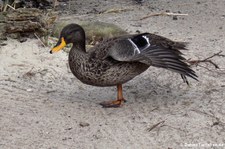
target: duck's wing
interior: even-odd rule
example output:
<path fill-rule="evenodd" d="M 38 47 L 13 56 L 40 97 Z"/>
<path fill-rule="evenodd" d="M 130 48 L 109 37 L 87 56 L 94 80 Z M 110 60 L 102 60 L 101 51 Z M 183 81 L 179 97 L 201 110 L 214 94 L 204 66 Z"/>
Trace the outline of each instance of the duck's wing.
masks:
<path fill-rule="evenodd" d="M 180 42 L 175 42 L 164 37 L 148 33 L 143 33 L 143 34 L 123 36 L 113 41 L 107 49 L 107 56 L 109 56 L 118 61 L 127 61 L 125 62 L 134 61 L 138 61 L 146 64 L 171 70 L 176 72 L 180 74 L 185 82 L 188 83 L 186 77 L 187 76 L 188 76 L 196 80 L 197 80 L 197 76 L 195 73 L 189 66 L 185 61 L 186 59 L 181 55 L 183 54 L 179 51 L 182 50 L 186 50 L 186 43 Z"/>

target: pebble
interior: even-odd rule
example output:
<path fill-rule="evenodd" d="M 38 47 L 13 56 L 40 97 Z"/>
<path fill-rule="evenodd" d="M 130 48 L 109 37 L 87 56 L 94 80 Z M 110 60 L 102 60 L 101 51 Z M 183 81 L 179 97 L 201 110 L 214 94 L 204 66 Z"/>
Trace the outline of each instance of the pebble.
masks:
<path fill-rule="evenodd" d="M 177 16 L 173 16 L 173 20 L 178 20 L 178 17 Z"/>
<path fill-rule="evenodd" d="M 81 122 L 80 121 L 79 126 L 83 127 L 87 127 L 91 124 L 85 122 Z"/>
<path fill-rule="evenodd" d="M 30 88 L 25 91 L 29 92 L 32 92 L 33 90 Z"/>

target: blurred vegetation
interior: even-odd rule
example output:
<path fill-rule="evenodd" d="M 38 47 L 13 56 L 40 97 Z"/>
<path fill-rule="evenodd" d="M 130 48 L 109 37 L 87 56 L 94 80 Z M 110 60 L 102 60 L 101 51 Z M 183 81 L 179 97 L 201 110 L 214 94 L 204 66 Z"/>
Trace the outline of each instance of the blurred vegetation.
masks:
<path fill-rule="evenodd" d="M 118 36 L 126 34 L 128 34 L 126 31 L 117 26 L 113 24 L 102 22 L 97 21 L 95 22 L 77 21 L 78 22 L 73 22 L 80 25 L 84 28 L 86 35 L 87 44 L 95 44 L 95 43 L 104 39 Z M 68 21 L 69 22 L 57 22 L 53 28 L 52 32 L 52 36 L 56 37 L 58 38 L 61 31 L 63 27 L 64 27 L 68 24 L 73 23 Z"/>

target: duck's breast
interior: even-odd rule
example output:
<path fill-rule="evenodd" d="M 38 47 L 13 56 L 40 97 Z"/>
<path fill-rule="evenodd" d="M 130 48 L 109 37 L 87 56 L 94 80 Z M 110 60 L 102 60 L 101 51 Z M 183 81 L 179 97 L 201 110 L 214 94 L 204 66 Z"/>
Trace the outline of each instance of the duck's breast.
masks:
<path fill-rule="evenodd" d="M 84 58 L 78 57 L 69 61 L 71 71 L 79 80 L 86 84 L 97 86 L 113 86 L 118 84 L 122 84 L 130 80 L 144 71 L 149 67 L 148 65 L 140 63 L 141 62 L 121 62 L 110 59 L 99 60 L 97 59 L 92 60 Z"/>

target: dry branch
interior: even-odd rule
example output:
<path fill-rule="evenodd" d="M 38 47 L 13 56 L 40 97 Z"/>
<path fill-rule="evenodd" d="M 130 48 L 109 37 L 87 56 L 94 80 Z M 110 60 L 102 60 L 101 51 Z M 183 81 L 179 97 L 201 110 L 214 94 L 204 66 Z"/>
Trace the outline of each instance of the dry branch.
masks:
<path fill-rule="evenodd" d="M 139 19 L 142 20 L 147 19 L 147 18 L 155 16 L 187 16 L 188 14 L 175 13 L 165 12 L 160 12 L 162 13 L 157 13 L 149 14 Z"/>
<path fill-rule="evenodd" d="M 12 6 L 8 4 L 6 4 L 3 9 L 4 13 L 7 9 L 8 8 L 10 8 L 14 10 L 16 9 Z"/>
<path fill-rule="evenodd" d="M 46 45 L 36 33 L 34 33 L 35 37 L 40 41 L 44 48 L 45 47 L 46 49 L 47 46 Z"/>
<path fill-rule="evenodd" d="M 155 124 L 146 130 L 150 132 L 151 131 L 159 125 L 164 123 L 166 121 L 162 120 L 164 121 L 161 121 Z"/>
<path fill-rule="evenodd" d="M 219 69 L 219 66 L 211 60 L 210 59 L 214 57 L 219 56 L 225 57 L 225 55 L 220 54 L 222 53 L 222 51 L 218 51 L 220 52 L 215 53 L 212 55 L 206 58 L 201 60 L 202 59 L 196 60 L 187 60 L 187 62 L 191 65 L 196 65 L 196 66 L 200 63 L 209 63 L 213 65 L 216 69 Z"/>

